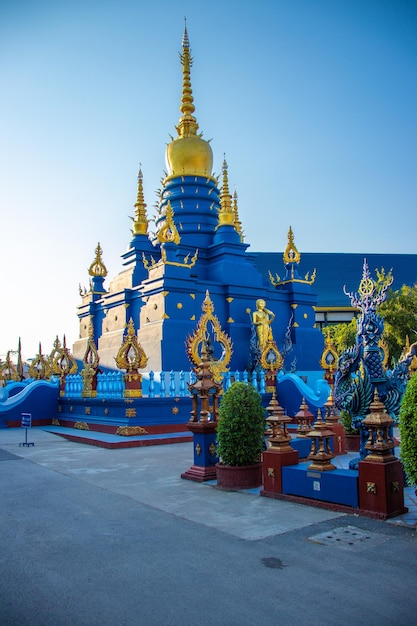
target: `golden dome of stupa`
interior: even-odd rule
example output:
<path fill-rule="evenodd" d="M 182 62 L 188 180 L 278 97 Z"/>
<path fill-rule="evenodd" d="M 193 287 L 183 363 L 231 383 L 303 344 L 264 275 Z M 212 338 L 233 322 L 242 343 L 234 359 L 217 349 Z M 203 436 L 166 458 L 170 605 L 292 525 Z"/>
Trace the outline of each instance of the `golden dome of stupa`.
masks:
<path fill-rule="evenodd" d="M 187 31 L 185 26 L 183 35 L 181 60 L 183 76 L 183 86 L 180 110 L 182 115 L 176 128 L 178 136 L 169 143 L 166 150 L 166 164 L 169 177 L 185 175 L 212 176 L 213 156 L 211 147 L 208 141 L 202 139 L 202 135 L 198 133 L 198 124 L 193 114 L 195 110 L 192 93 L 190 78 L 190 70 L 192 61 Z"/>

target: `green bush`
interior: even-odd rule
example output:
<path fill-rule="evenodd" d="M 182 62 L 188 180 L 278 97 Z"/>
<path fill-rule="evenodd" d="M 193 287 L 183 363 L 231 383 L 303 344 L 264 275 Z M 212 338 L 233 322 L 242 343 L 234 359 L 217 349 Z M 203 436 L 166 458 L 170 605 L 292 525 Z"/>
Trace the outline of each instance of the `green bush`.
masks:
<path fill-rule="evenodd" d="M 343 426 L 346 434 L 351 435 L 359 435 L 360 433 L 359 429 L 353 427 L 352 422 L 352 416 L 346 411 L 342 410 L 340 413 L 340 422 Z"/>
<path fill-rule="evenodd" d="M 415 372 L 409 381 L 404 395 L 402 399 L 399 415 L 399 425 L 401 442 L 400 443 L 400 457 L 404 467 L 407 477 L 408 484 L 417 486 L 417 372 Z"/>
<path fill-rule="evenodd" d="M 266 423 L 266 412 L 262 406 L 260 394 L 250 385 L 240 382 L 235 382 L 225 393 L 221 401 L 219 411 L 219 421 L 217 431 L 217 453 L 223 463 L 227 465 L 242 466 L 255 464 L 259 462 L 263 447 Z"/>

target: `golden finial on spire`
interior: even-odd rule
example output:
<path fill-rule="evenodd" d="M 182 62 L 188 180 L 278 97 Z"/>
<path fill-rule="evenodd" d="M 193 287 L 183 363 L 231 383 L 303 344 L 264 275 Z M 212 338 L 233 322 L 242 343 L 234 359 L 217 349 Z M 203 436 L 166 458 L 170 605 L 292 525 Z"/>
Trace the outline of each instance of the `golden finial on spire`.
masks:
<path fill-rule="evenodd" d="M 290 225 L 288 233 L 288 244 L 286 248 L 283 256 L 285 264 L 290 263 L 300 263 L 301 256 L 297 248 L 294 243 L 294 239 L 293 232 Z"/>
<path fill-rule="evenodd" d="M 244 241 L 244 237 L 242 227 L 242 225 L 239 219 L 237 198 L 238 199 L 237 193 L 235 188 L 233 195 L 233 206 L 232 206 L 234 217 L 234 226 L 240 237 L 241 242 L 243 243 Z"/>
<path fill-rule="evenodd" d="M 138 177 L 138 186 L 137 199 L 135 205 L 135 216 L 133 219 L 133 235 L 148 235 L 148 222 L 146 214 L 146 205 L 144 201 L 143 188 L 143 177 L 140 164 L 139 168 Z"/>
<path fill-rule="evenodd" d="M 95 258 L 93 262 L 90 266 L 88 270 L 89 275 L 95 277 L 107 277 L 107 269 L 102 260 L 102 249 L 99 242 L 95 250 Z"/>
<path fill-rule="evenodd" d="M 180 110 L 182 115 L 176 128 L 178 136 L 168 144 L 166 154 L 166 163 L 169 176 L 183 176 L 187 175 L 202 176 L 211 176 L 213 160 L 212 151 L 208 141 L 202 140 L 202 134 L 198 132 L 198 124 L 193 114 L 195 109 L 191 85 L 190 72 L 192 61 L 191 53 L 187 30 L 185 22 L 182 40 L 182 52 L 180 56 L 183 77 Z"/>
<path fill-rule="evenodd" d="M 198 124 L 195 117 L 192 115 L 195 110 L 193 99 L 190 76 L 190 72 L 193 60 L 191 54 L 187 30 L 185 22 L 182 43 L 182 52 L 180 55 L 180 59 L 182 64 L 183 80 L 183 85 L 180 109 L 182 116 L 177 127 L 178 136 L 183 136 L 196 135 L 198 130 Z"/>
<path fill-rule="evenodd" d="M 227 175 L 228 166 L 224 155 L 223 167 L 222 165 L 223 175 L 223 183 L 221 192 L 220 197 L 220 208 L 218 218 L 218 226 L 230 225 L 234 226 L 234 213 L 232 207 L 231 196 L 229 192 L 228 179 L 228 173 Z"/>

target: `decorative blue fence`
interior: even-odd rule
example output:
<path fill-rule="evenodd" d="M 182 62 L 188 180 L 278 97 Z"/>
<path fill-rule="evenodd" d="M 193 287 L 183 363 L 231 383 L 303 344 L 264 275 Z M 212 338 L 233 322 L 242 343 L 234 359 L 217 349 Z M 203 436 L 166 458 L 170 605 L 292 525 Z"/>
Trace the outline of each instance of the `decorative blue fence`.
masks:
<path fill-rule="evenodd" d="M 142 394 L 146 397 L 187 397 L 189 393 L 187 383 L 191 384 L 195 382 L 196 377 L 194 372 L 176 371 L 155 373 L 152 371 L 142 376 Z M 124 394 L 123 371 L 112 371 L 114 372 L 99 373 L 97 377 L 97 398 L 122 398 Z M 226 372 L 223 379 L 223 389 L 227 390 L 235 382 L 243 382 L 251 385 L 260 393 L 265 393 L 265 374 L 263 370 L 250 374 L 246 371 Z M 80 373 L 66 376 L 65 396 L 75 398 L 82 397 L 83 385 L 83 379 Z"/>

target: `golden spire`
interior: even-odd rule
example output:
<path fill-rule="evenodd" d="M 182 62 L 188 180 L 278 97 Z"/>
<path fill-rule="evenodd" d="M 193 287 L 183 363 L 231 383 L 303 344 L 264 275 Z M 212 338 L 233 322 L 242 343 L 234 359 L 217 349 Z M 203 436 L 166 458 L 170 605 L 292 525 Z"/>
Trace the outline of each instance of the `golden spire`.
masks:
<path fill-rule="evenodd" d="M 218 218 L 218 226 L 230 225 L 234 226 L 234 214 L 231 201 L 231 196 L 229 192 L 228 179 L 227 168 L 228 170 L 227 162 L 224 156 L 223 167 L 222 165 L 223 175 L 223 183 L 221 192 L 220 197 L 220 208 Z"/>
<path fill-rule="evenodd" d="M 244 237 L 242 227 L 242 225 L 239 219 L 237 198 L 238 199 L 236 190 L 235 188 L 233 195 L 233 205 L 232 205 L 234 217 L 234 226 L 240 237 L 241 242 L 243 243 L 244 241 Z"/>
<path fill-rule="evenodd" d="M 211 176 L 212 171 L 213 157 L 212 151 L 208 141 L 203 140 L 201 133 L 197 133 L 199 126 L 193 114 L 195 110 L 190 79 L 190 71 L 192 64 L 192 59 L 187 30 L 185 24 L 182 42 L 182 52 L 180 56 L 183 78 L 180 110 L 182 114 L 176 129 L 179 136 L 168 144 L 166 152 L 166 163 L 169 176 L 195 175 L 200 176 Z"/>
<path fill-rule="evenodd" d="M 88 270 L 89 275 L 95 277 L 107 277 L 107 269 L 102 260 L 102 249 L 99 242 L 95 250 L 95 258 L 93 262 L 90 266 Z"/>
<path fill-rule="evenodd" d="M 143 177 L 140 165 L 138 175 L 138 186 L 137 199 L 135 205 L 135 216 L 133 219 L 133 235 L 148 235 L 148 222 L 146 214 L 146 205 L 144 201 L 143 188 Z"/>

